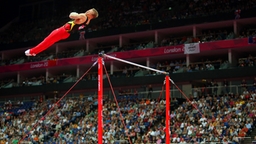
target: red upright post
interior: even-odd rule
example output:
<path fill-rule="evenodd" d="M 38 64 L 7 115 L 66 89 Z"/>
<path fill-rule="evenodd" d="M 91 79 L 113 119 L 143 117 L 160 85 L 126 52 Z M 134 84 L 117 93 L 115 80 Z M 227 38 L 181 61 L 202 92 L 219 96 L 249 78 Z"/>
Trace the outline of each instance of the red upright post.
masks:
<path fill-rule="evenodd" d="M 103 109 L 103 58 L 100 56 L 99 55 L 98 62 L 98 144 L 102 144 L 103 142 L 103 138 L 102 140 L 103 136 L 103 111 L 102 113 Z"/>
<path fill-rule="evenodd" d="M 170 84 L 169 77 L 170 76 L 166 75 L 165 79 L 166 83 L 165 81 L 166 89 L 166 142 L 164 143 L 169 144 L 170 144 Z"/>

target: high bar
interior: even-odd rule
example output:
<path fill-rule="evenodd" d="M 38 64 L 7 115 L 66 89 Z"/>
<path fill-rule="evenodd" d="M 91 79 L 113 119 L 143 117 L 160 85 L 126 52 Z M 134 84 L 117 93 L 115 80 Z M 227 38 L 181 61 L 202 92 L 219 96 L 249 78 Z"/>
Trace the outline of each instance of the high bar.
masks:
<path fill-rule="evenodd" d="M 108 54 L 101 53 L 101 55 L 111 59 L 125 63 L 136 66 L 142 68 L 153 71 L 163 74 L 168 75 L 170 74 L 167 72 L 155 69 L 145 66 L 138 64 L 128 61 L 122 59 L 107 55 Z"/>

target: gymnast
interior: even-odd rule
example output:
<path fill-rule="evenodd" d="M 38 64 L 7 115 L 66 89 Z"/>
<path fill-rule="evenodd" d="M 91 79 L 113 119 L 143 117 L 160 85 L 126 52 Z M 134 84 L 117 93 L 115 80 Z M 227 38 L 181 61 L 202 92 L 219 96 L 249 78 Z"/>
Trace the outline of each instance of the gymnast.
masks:
<path fill-rule="evenodd" d="M 88 10 L 85 13 L 81 13 L 71 12 L 69 16 L 69 18 L 73 20 L 71 20 L 62 26 L 54 30 L 39 44 L 36 47 L 26 50 L 25 53 L 26 56 L 35 56 L 41 52 L 45 50 L 51 46 L 55 43 L 61 40 L 66 39 L 70 36 L 70 32 L 74 30 L 79 30 L 77 29 L 81 26 L 85 27 L 86 26 L 90 23 L 90 20 L 97 18 L 99 14 L 98 15 L 98 11 L 94 8 L 93 8 Z"/>

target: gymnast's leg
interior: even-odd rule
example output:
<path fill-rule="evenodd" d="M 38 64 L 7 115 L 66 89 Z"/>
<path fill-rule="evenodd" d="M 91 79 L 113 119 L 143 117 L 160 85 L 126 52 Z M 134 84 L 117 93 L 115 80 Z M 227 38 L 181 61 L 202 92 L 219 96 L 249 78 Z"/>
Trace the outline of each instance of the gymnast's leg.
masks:
<path fill-rule="evenodd" d="M 25 54 L 28 56 L 35 56 L 39 53 L 45 50 L 51 46 L 55 43 L 63 39 L 64 39 L 68 38 L 70 34 L 62 27 L 61 27 L 57 29 L 56 29 L 49 34 L 51 35 L 49 35 L 39 44 L 35 47 L 26 51 Z"/>

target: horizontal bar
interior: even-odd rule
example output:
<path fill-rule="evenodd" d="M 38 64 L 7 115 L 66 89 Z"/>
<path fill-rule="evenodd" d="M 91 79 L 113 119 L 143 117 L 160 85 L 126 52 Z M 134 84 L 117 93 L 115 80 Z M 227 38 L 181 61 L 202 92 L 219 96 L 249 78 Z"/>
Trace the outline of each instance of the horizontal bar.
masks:
<path fill-rule="evenodd" d="M 111 56 L 104 54 L 102 55 L 104 56 L 114 60 L 126 63 L 132 65 L 142 68 L 153 71 L 157 72 L 162 74 L 169 75 L 169 73 L 164 71 L 162 71 L 155 69 L 145 66 L 131 62 L 121 59 Z"/>

